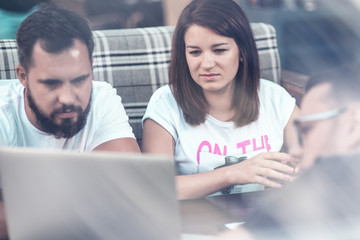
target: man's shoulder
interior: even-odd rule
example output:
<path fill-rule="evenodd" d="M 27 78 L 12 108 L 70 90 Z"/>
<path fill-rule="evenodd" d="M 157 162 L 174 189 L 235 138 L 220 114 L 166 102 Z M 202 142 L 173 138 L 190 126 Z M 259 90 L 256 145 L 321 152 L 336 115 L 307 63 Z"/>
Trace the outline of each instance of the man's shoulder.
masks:
<path fill-rule="evenodd" d="M 15 132 L 19 130 L 17 124 L 21 121 L 18 121 L 20 113 L 19 112 L 19 106 L 21 103 L 22 95 L 21 95 L 23 87 L 18 80 L 0 80 L 0 123 L 1 121 L 0 128 L 0 139 L 1 143 L 0 144 L 7 145 L 10 140 Z"/>
<path fill-rule="evenodd" d="M 92 91 L 92 97 L 94 102 L 100 102 L 100 103 L 107 100 L 105 99 L 109 99 L 110 96 L 121 97 L 118 95 L 116 90 L 110 83 L 101 81 L 94 81 L 93 79 L 92 84 L 93 84 Z"/>
<path fill-rule="evenodd" d="M 93 80 L 92 82 L 93 86 L 93 91 L 97 92 L 103 90 L 108 90 L 115 89 L 110 83 L 101 81 L 97 81 Z"/>
<path fill-rule="evenodd" d="M 15 99 L 21 97 L 21 89 L 23 89 L 23 88 L 20 82 L 16 79 L 13 79 L 9 80 L 0 80 L 0 107 L 6 106 L 7 105 Z"/>
<path fill-rule="evenodd" d="M 101 81 L 92 80 L 93 86 L 97 88 L 105 87 L 112 88 L 113 88 L 111 84 L 107 82 Z"/>

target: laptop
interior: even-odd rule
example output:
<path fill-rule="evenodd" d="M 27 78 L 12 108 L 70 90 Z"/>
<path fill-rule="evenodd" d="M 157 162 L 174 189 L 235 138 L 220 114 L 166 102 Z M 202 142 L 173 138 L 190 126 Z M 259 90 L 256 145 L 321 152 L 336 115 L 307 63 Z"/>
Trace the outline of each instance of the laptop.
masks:
<path fill-rule="evenodd" d="M 162 156 L 103 152 L 81 153 L 62 151 L 39 150 L 24 148 L 0 148 L 0 174 L 10 239 L 21 240 L 49 240 L 64 240 L 122 239 L 129 240 L 168 240 L 181 238 L 180 218 L 176 196 L 174 176 L 175 172 L 173 161 L 170 157 Z"/>

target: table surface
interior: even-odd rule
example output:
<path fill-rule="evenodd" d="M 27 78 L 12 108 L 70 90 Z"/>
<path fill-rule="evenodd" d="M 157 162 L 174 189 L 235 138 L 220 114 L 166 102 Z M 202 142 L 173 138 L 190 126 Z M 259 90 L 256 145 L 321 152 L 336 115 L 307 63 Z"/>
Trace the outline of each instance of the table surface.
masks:
<path fill-rule="evenodd" d="M 244 222 L 249 215 L 257 208 L 266 202 L 277 190 L 269 190 L 254 192 L 226 195 L 216 196 L 193 200 L 185 200 L 179 201 L 179 206 L 181 219 L 182 233 L 213 235 L 216 235 L 225 230 L 225 224 L 236 222 Z"/>

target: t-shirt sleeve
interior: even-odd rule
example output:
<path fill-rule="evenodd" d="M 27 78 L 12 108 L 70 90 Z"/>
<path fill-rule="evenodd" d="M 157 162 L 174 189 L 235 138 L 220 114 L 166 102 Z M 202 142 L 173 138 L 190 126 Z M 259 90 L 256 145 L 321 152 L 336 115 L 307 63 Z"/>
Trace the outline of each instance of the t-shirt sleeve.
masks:
<path fill-rule="evenodd" d="M 181 112 L 179 108 L 173 95 L 172 94 L 169 86 L 164 86 L 155 91 L 151 98 L 149 102 L 145 113 L 142 120 L 142 124 L 148 117 L 156 122 L 160 125 L 172 135 L 174 139 L 178 139 L 177 138 L 176 124 L 180 121 L 181 117 Z"/>
<path fill-rule="evenodd" d="M 284 88 L 277 84 L 266 80 L 262 80 L 261 83 L 260 97 L 262 102 L 264 103 L 264 111 L 268 112 L 267 116 L 273 116 L 273 121 L 276 121 L 278 126 L 279 126 L 279 130 L 284 129 L 289 121 L 290 118 L 294 110 L 296 103 L 296 101 Z"/>
<path fill-rule="evenodd" d="M 13 89 L 19 84 L 19 79 L 2 79 L 0 82 L 0 93 L 1 91 L 0 100 L 0 122 L 1 120 L 0 129 L 0 146 L 16 146 L 15 142 L 17 137 L 16 134 L 19 128 L 15 125 L 21 120 L 16 117 L 16 113 L 19 109 L 16 104 L 13 105 L 9 102 L 16 103 L 17 98 L 13 98 L 15 94 Z"/>
<path fill-rule="evenodd" d="M 10 146 L 14 146 L 17 144 L 14 144 L 16 137 L 17 130 L 17 126 L 15 126 L 16 121 L 17 121 L 14 117 L 8 106 L 1 106 L 0 109 L 0 118 L 1 122 L 0 127 L 0 146 L 5 147 Z"/>
<path fill-rule="evenodd" d="M 94 91 L 96 91 L 93 96 L 93 104 L 92 108 L 97 111 L 92 112 L 95 116 L 93 118 L 96 123 L 97 129 L 95 130 L 94 139 L 92 145 L 92 149 L 101 144 L 111 140 L 122 138 L 135 138 L 131 127 L 129 123 L 129 119 L 123 106 L 121 97 L 117 95 L 116 90 L 109 84 L 105 83 L 101 83 L 99 87 Z"/>

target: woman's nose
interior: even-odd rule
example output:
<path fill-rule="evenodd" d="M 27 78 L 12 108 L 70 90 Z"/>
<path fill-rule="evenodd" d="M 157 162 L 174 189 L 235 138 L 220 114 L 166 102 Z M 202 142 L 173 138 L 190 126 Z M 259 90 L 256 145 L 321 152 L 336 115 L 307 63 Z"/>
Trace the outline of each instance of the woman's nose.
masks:
<path fill-rule="evenodd" d="M 214 55 L 211 53 L 206 52 L 203 54 L 202 63 L 202 67 L 205 69 L 210 69 L 215 66 L 215 62 Z"/>

